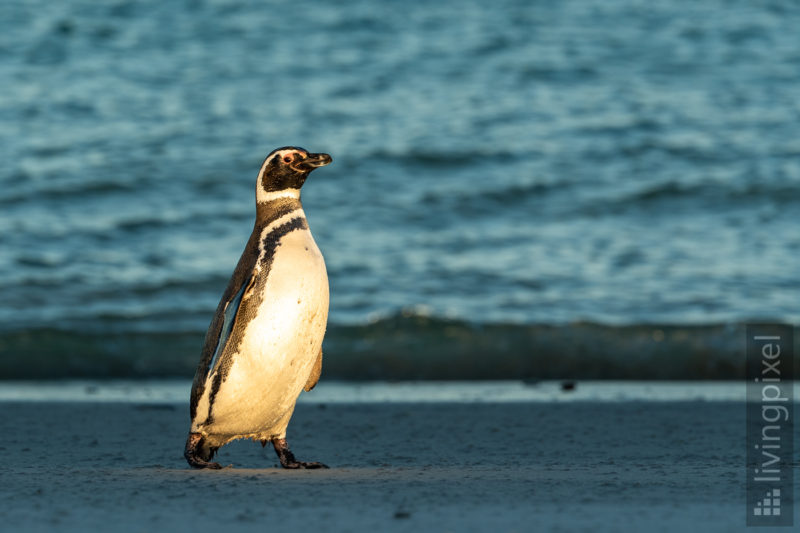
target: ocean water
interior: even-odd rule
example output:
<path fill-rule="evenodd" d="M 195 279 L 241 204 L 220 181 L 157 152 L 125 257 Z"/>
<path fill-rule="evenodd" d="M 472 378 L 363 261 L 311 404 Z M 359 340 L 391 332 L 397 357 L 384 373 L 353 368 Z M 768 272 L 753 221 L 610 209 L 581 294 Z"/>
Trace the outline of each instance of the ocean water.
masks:
<path fill-rule="evenodd" d="M 0 80 L 0 377 L 190 375 L 211 315 L 252 227 L 255 177 L 262 159 L 273 148 L 289 144 L 332 154 L 335 163 L 312 174 L 302 192 L 309 223 L 328 265 L 332 295 L 326 365 L 335 376 L 385 378 L 634 377 L 728 378 L 742 375 L 743 322 L 757 321 L 799 322 L 800 270 L 800 5 L 791 2 L 606 0 L 602 1 L 281 2 L 209 1 L 174 2 L 8 1 L 0 5 Z"/>

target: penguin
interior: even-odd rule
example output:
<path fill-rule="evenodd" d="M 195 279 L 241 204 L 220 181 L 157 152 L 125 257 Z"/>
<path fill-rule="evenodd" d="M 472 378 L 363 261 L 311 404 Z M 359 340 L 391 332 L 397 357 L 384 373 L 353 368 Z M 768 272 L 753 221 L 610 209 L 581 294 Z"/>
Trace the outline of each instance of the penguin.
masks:
<path fill-rule="evenodd" d="M 323 463 L 297 461 L 286 442 L 286 431 L 299 394 L 312 389 L 320 377 L 322 361 L 322 343 L 327 324 L 329 289 L 325 262 L 311 234 L 300 199 L 300 191 L 310 172 L 331 162 L 331 156 L 324 153 L 310 153 L 300 147 L 277 148 L 267 156 L 260 168 L 256 188 L 256 218 L 253 230 L 208 328 L 192 387 L 190 401 L 191 426 L 183 455 L 191 467 L 219 469 L 221 464 L 210 461 L 218 449 L 232 440 L 247 438 L 272 444 L 283 468 L 328 468 Z"/>

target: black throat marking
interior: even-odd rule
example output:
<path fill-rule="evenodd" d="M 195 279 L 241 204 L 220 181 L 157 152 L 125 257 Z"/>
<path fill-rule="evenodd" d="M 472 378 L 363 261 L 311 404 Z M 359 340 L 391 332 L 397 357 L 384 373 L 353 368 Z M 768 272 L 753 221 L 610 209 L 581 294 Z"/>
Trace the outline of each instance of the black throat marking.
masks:
<path fill-rule="evenodd" d="M 256 219 L 254 231 L 259 231 L 268 225 L 295 210 L 302 209 L 302 205 L 299 198 L 288 196 L 256 204 Z"/>
<path fill-rule="evenodd" d="M 262 254 L 259 264 L 261 269 L 257 277 L 248 276 L 237 293 L 240 296 L 248 285 L 253 285 L 252 295 L 240 303 L 239 307 L 232 315 L 231 322 L 228 326 L 229 334 L 224 346 L 218 346 L 218 368 L 214 376 L 210 393 L 208 415 L 204 425 L 213 423 L 212 411 L 215 398 L 222 384 L 226 380 L 233 362 L 233 354 L 238 352 L 239 347 L 243 339 L 247 324 L 255 318 L 263 299 L 265 288 L 274 259 L 276 251 L 280 245 L 281 239 L 293 231 L 308 229 L 308 225 L 303 213 L 274 228 L 260 242 L 259 250 L 254 251 Z M 268 224 L 301 207 L 297 199 L 288 199 L 294 206 L 281 206 L 277 209 L 271 210 Z M 260 231 L 265 225 L 259 216 L 254 231 Z M 219 342 L 224 342 L 221 335 Z M 283 200 L 275 200 L 269 204 Z M 233 305 L 235 299 L 228 305 Z M 209 373 L 215 370 L 210 368 Z"/>

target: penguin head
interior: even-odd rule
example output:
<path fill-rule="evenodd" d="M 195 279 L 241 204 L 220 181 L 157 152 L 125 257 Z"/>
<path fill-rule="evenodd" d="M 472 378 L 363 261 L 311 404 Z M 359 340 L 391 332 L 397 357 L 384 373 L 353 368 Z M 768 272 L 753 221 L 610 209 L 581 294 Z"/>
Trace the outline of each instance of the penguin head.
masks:
<path fill-rule="evenodd" d="M 319 167 L 329 164 L 332 160 L 330 155 L 323 153 L 310 153 L 302 148 L 296 147 L 283 147 L 275 150 L 267 156 L 262 165 L 258 177 L 257 196 L 266 198 L 269 193 L 291 190 L 299 191 L 311 171 Z"/>

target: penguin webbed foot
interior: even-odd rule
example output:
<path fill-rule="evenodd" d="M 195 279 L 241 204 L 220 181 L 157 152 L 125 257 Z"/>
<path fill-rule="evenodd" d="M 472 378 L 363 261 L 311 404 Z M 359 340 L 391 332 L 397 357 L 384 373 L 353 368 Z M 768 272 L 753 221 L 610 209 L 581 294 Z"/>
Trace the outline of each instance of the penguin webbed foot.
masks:
<path fill-rule="evenodd" d="M 273 446 L 283 468 L 290 469 L 316 469 L 329 468 L 328 466 L 320 462 L 313 462 L 297 461 L 294 455 L 289 448 L 286 439 L 274 439 L 272 442 Z"/>
<path fill-rule="evenodd" d="M 206 447 L 204 444 L 202 435 L 198 433 L 190 433 L 185 446 L 184 456 L 190 466 L 194 468 L 201 469 L 205 468 L 210 469 L 222 469 L 223 467 L 219 463 L 210 461 L 216 451 L 216 448 Z"/>
<path fill-rule="evenodd" d="M 283 468 L 292 469 L 326 469 L 330 467 L 320 462 L 315 462 L 295 461 L 293 462 L 282 462 L 281 464 Z"/>
<path fill-rule="evenodd" d="M 212 469 L 216 470 L 224 468 L 222 465 L 216 462 L 211 462 L 205 461 L 196 456 L 192 457 L 185 454 L 185 456 L 190 466 L 197 469 Z"/>

